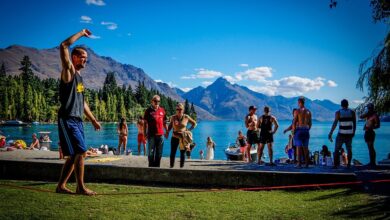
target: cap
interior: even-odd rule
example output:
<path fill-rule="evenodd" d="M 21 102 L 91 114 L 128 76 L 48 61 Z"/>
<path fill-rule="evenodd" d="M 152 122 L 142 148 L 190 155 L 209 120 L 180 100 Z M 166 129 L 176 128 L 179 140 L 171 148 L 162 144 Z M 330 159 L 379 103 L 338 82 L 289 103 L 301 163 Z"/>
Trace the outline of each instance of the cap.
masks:
<path fill-rule="evenodd" d="M 250 106 L 249 108 L 249 112 L 251 110 L 256 110 L 258 109 L 254 106 Z"/>

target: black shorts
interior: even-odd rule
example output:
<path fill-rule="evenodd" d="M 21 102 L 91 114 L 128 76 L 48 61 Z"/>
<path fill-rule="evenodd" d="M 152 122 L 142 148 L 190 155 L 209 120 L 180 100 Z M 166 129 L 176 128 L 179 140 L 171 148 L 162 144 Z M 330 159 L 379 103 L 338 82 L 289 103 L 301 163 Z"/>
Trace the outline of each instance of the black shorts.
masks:
<path fill-rule="evenodd" d="M 268 132 L 263 132 L 265 133 L 260 133 L 260 141 L 258 141 L 262 144 L 272 143 L 274 142 L 273 138 L 273 134 L 272 134 Z"/>
<path fill-rule="evenodd" d="M 257 131 L 252 130 L 248 130 L 247 133 L 247 141 L 249 145 L 250 146 L 254 144 L 258 144 L 259 142 L 259 132 Z"/>
<path fill-rule="evenodd" d="M 374 130 L 366 130 L 364 136 L 365 142 L 373 142 L 375 141 L 375 137 L 376 135 Z"/>

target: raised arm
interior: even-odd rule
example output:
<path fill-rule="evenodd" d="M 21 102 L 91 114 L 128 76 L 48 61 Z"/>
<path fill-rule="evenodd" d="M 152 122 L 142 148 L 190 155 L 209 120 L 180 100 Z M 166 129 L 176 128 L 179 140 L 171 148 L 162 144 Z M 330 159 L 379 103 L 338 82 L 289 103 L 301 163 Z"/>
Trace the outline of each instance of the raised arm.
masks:
<path fill-rule="evenodd" d="M 74 73 L 75 75 L 75 70 L 70 58 L 69 47 L 71 45 L 80 38 L 84 36 L 88 37 L 92 34 L 91 33 L 88 29 L 83 29 L 83 30 L 71 36 L 65 40 L 60 44 L 60 54 L 62 66 L 61 78 L 65 83 L 70 82 L 73 76 Z"/>

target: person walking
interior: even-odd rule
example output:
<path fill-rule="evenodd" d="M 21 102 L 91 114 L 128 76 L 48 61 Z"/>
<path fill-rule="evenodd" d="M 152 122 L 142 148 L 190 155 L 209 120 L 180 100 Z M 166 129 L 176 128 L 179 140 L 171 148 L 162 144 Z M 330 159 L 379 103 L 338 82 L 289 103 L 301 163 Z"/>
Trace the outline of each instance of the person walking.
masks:
<path fill-rule="evenodd" d="M 192 141 L 192 136 L 191 131 L 196 127 L 197 123 L 188 115 L 184 113 L 184 104 L 178 103 L 176 107 L 176 114 L 171 116 L 170 121 L 166 135 L 168 137 L 170 130 L 173 129 L 173 133 L 171 139 L 170 167 L 170 168 L 174 168 L 175 158 L 178 146 L 180 145 L 180 169 L 184 166 L 185 159 L 185 155 L 186 151 L 190 150 L 190 145 Z M 191 126 L 188 130 L 187 127 L 190 122 Z M 185 139 L 189 139 L 189 137 L 191 142 L 186 141 Z"/>
<path fill-rule="evenodd" d="M 88 54 L 85 48 L 81 47 L 75 47 L 69 55 L 69 46 L 82 37 L 89 37 L 92 33 L 86 29 L 83 30 L 71 36 L 60 44 L 60 54 L 62 66 L 59 89 L 59 100 L 61 104 L 58 113 L 58 124 L 59 136 L 62 152 L 67 158 L 63 166 L 58 184 L 56 188 L 56 193 L 73 193 L 65 186 L 74 169 L 77 182 L 77 186 L 76 193 L 86 195 L 94 195 L 97 193 L 85 187 L 84 180 L 84 160 L 87 150 L 85 142 L 84 131 L 82 117 L 84 113 L 96 130 L 100 130 L 101 126 L 92 113 L 88 105 L 84 99 L 84 91 L 85 89 L 81 75 L 81 69 L 85 68 L 87 62 Z"/>
<path fill-rule="evenodd" d="M 335 118 L 331 129 L 329 133 L 328 138 L 333 143 L 332 135 L 338 123 L 339 125 L 339 129 L 336 138 L 335 148 L 334 153 L 334 164 L 333 168 L 337 168 L 340 164 L 340 158 L 341 150 L 344 143 L 348 153 L 348 160 L 347 167 L 350 168 L 352 159 L 352 140 L 355 135 L 356 127 L 356 115 L 354 111 L 348 108 L 349 106 L 348 100 L 344 99 L 341 102 L 341 109 L 335 112 Z"/>
<path fill-rule="evenodd" d="M 166 114 L 164 108 L 160 106 L 161 99 L 159 95 L 154 95 L 151 101 L 151 106 L 145 110 L 144 115 L 146 135 L 147 140 L 148 144 L 148 167 L 160 167 L 161 160 L 163 148 L 164 138 L 164 128 L 167 133 L 168 128 L 166 123 L 167 119 Z M 165 133 L 165 137 L 167 138 L 167 136 Z"/>
<path fill-rule="evenodd" d="M 267 105 L 264 108 L 264 114 L 259 118 L 257 127 L 260 129 L 260 146 L 258 150 L 258 164 L 261 164 L 261 160 L 263 153 L 265 143 L 266 145 L 267 143 L 270 162 L 269 166 L 273 166 L 277 165 L 273 162 L 273 144 L 274 140 L 273 138 L 273 134 L 275 134 L 279 126 L 276 117 L 270 114 L 270 109 Z"/>

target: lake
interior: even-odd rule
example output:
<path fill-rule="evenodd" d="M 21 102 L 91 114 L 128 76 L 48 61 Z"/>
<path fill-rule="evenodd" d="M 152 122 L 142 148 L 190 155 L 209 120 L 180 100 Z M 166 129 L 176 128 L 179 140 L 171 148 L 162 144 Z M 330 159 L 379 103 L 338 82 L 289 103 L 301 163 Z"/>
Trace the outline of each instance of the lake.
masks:
<path fill-rule="evenodd" d="M 199 159 L 199 150 L 202 149 L 206 152 L 205 145 L 207 137 L 211 136 L 216 143 L 215 159 L 226 159 L 224 152 L 229 143 L 234 142 L 237 136 L 237 132 L 241 130 L 246 134 L 245 124 L 241 121 L 201 121 L 193 131 L 194 139 L 197 145 L 192 154 L 192 158 Z M 40 131 L 48 131 L 52 132 L 50 136 L 53 142 L 52 149 L 57 149 L 58 137 L 57 124 L 43 124 L 41 125 L 33 125 L 29 127 L 0 127 L 1 132 L 7 136 L 7 140 L 24 139 L 29 145 L 31 142 L 31 135 Z M 85 123 L 85 129 L 86 143 L 88 147 L 98 147 L 103 144 L 107 145 L 111 147 L 116 147 L 118 143 L 118 137 L 116 131 L 117 124 L 113 123 L 103 123 L 101 131 L 96 132 L 90 123 Z M 334 148 L 334 142 L 332 143 L 326 138 L 333 122 L 313 122 L 313 126 L 310 132 L 311 137 L 309 145 L 310 151 L 320 150 L 323 144 L 327 145 L 332 152 Z M 378 161 L 384 159 L 390 151 L 390 122 L 381 122 L 381 128 L 376 130 L 376 138 L 375 145 Z M 358 122 L 357 132 L 353 142 L 353 158 L 365 163 L 369 163 L 368 150 L 363 137 L 363 122 Z M 274 136 L 274 158 L 285 157 L 284 149 L 288 139 L 288 133 L 283 135 L 283 130 L 288 127 L 291 121 L 280 121 L 280 126 L 277 132 Z M 128 124 L 129 130 L 129 137 L 128 146 L 132 149 L 133 154 L 137 154 L 137 129 L 135 124 Z M 169 157 L 170 151 L 170 138 L 165 140 L 163 152 L 163 157 Z M 336 139 L 337 128 L 332 138 Z M 268 155 L 267 149 L 265 148 L 265 155 Z"/>

